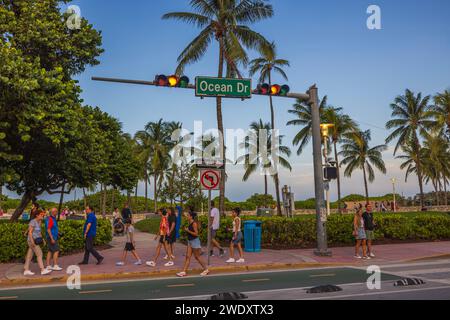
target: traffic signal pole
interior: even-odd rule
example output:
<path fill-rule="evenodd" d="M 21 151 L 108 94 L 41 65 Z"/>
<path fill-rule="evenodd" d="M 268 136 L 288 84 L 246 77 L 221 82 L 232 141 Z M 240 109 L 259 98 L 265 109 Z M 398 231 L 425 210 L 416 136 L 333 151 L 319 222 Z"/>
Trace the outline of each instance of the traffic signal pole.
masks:
<path fill-rule="evenodd" d="M 315 188 L 316 208 L 317 230 L 317 248 L 314 253 L 319 256 L 331 256 L 331 252 L 327 246 L 327 239 L 326 228 L 327 216 L 324 204 L 324 181 L 321 148 L 321 137 L 318 88 L 314 84 L 308 91 L 307 93 L 289 93 L 282 97 L 301 100 L 306 102 L 311 106 L 312 114 L 312 132 L 313 148 L 314 176 Z M 156 86 L 158 86 L 154 81 L 134 80 L 100 77 L 92 77 L 92 81 L 98 81 L 130 84 Z M 189 84 L 183 89 L 196 89 L 195 85 Z M 210 210 L 208 205 L 208 218 L 210 215 Z M 264 94 L 252 93 L 255 95 L 262 95 Z M 210 244 L 208 240 L 208 252 Z"/>

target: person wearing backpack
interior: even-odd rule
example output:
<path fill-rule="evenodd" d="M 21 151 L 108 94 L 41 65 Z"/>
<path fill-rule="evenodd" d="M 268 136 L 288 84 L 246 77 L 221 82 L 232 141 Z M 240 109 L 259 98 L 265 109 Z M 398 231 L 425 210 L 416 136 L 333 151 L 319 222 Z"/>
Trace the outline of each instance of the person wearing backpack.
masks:
<path fill-rule="evenodd" d="M 56 208 L 52 208 L 50 216 L 45 220 L 46 233 L 46 237 L 48 245 L 48 250 L 46 262 L 47 262 L 47 270 L 58 271 L 64 270 L 58 265 L 58 258 L 60 250 L 59 243 L 58 244 L 59 236 L 58 223 L 57 219 L 58 211 Z M 53 260 L 53 266 L 51 266 L 51 260 Z"/>

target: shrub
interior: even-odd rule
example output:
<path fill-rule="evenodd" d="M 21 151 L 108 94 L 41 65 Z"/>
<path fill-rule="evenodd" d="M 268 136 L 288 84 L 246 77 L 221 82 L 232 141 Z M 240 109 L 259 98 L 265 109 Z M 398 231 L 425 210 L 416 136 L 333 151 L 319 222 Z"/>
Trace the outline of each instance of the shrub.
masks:
<path fill-rule="evenodd" d="M 378 213 L 373 215 L 378 227 L 375 233 L 377 242 L 408 241 L 422 241 L 445 240 L 450 239 L 450 216 L 440 213 L 385 214 Z M 262 247 L 267 248 L 277 249 L 290 248 L 313 248 L 316 244 L 316 215 L 304 215 L 292 218 L 278 217 L 242 217 L 243 226 L 246 220 L 256 220 L 262 222 Z M 329 217 L 327 225 L 328 242 L 330 246 L 354 245 L 353 228 L 353 215 L 340 215 L 334 214 Z M 228 244 L 232 236 L 230 229 L 232 225 L 232 217 L 221 218 L 221 225 L 216 237 L 221 243 Z M 159 219 L 148 219 L 137 223 L 136 227 L 140 230 L 154 233 L 158 231 Z M 199 219 L 201 225 L 200 236 L 202 243 L 207 243 L 207 217 L 202 215 Z M 180 241 L 186 242 L 186 233 L 182 230 Z M 183 230 L 188 224 L 184 218 L 181 228 Z"/>
<path fill-rule="evenodd" d="M 28 227 L 27 223 L 11 223 L 0 223 L 0 263 L 15 261 L 24 259 L 28 247 L 27 244 L 27 239 L 25 235 Z M 72 221 L 68 220 L 59 222 L 59 230 L 63 235 L 60 240 L 59 243 L 62 255 L 69 254 L 83 249 L 84 247 L 83 231 L 84 221 Z M 112 239 L 112 230 L 110 220 L 100 220 L 99 218 L 97 229 L 96 245 L 104 245 L 109 243 Z M 42 247 L 45 254 L 46 252 L 46 245 Z M 44 226 L 43 224 L 42 229 L 44 234 Z"/>

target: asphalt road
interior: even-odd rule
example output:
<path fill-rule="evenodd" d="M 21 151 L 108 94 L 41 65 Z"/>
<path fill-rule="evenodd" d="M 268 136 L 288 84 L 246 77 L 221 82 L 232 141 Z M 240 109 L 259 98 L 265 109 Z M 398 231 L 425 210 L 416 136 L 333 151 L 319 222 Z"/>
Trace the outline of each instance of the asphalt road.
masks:
<path fill-rule="evenodd" d="M 382 266 L 381 283 L 381 290 L 368 290 L 366 282 L 369 276 L 366 270 L 351 267 L 339 268 L 323 268 L 304 270 L 278 271 L 224 275 L 211 275 L 207 277 L 168 278 L 160 279 L 120 281 L 116 282 L 82 284 L 81 290 L 70 290 L 65 286 L 51 286 L 31 287 L 0 290 L 0 300 L 143 300 L 148 299 L 203 300 L 208 299 L 211 295 L 223 292 L 241 292 L 245 294 L 252 300 L 336 299 L 404 299 L 408 300 L 421 299 L 429 299 L 446 300 L 450 299 L 450 259 L 409 264 Z M 394 287 L 393 282 L 403 277 L 416 277 L 426 280 L 426 285 L 402 287 Z M 315 286 L 328 284 L 340 286 L 343 290 L 335 293 L 309 294 L 305 290 Z"/>

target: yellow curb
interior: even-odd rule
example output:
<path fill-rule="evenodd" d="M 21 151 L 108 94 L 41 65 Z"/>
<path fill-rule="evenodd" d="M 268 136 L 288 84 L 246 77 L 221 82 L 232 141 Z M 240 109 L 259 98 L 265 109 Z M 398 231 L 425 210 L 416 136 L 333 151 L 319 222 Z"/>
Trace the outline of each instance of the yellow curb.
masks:
<path fill-rule="evenodd" d="M 227 266 L 213 267 L 208 270 L 217 274 L 259 271 L 263 270 L 267 271 L 289 269 L 301 269 L 322 267 L 347 266 L 355 265 L 351 263 L 287 263 L 285 264 L 279 263 L 277 264 L 264 264 L 254 265 L 232 266 Z M 81 280 L 84 281 L 115 280 L 136 279 L 161 278 L 169 276 L 175 276 L 180 270 L 157 270 L 159 271 L 145 272 L 122 272 L 116 273 L 94 274 L 81 276 Z M 25 285 L 60 284 L 67 282 L 69 275 L 59 277 L 16 279 L 0 280 L 0 287 L 7 287 Z M 188 272 L 192 274 L 196 274 L 204 271 L 200 269 L 192 269 Z"/>

